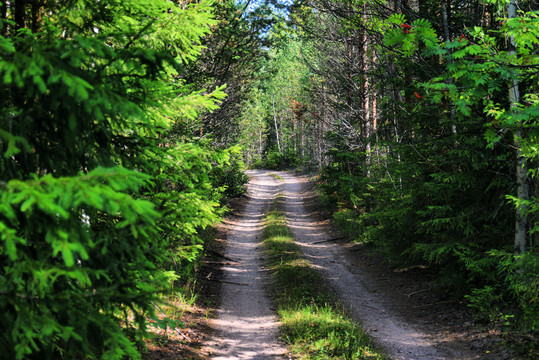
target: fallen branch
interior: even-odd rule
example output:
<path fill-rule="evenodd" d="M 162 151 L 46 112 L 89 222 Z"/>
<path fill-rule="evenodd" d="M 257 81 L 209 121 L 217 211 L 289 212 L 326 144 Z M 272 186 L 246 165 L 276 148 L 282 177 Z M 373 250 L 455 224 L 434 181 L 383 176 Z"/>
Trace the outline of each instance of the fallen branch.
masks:
<path fill-rule="evenodd" d="M 204 260 L 204 263 L 208 264 L 212 264 L 229 265 L 238 265 L 242 264 L 240 262 L 222 261 L 219 260 L 215 261 Z"/>
<path fill-rule="evenodd" d="M 409 294 L 404 294 L 408 297 L 410 297 L 419 293 L 425 292 L 431 290 L 429 289 L 425 289 L 417 291 L 416 291 Z"/>
<path fill-rule="evenodd" d="M 186 340 L 190 342 L 192 341 L 192 340 L 182 333 L 176 328 L 173 329 L 182 337 Z"/>
<path fill-rule="evenodd" d="M 176 327 L 172 328 L 169 326 L 166 327 L 174 330 L 181 336 L 186 340 L 190 342 L 191 342 L 191 339 L 190 339 L 185 335 L 179 331 Z M 164 317 L 167 318 L 167 316 L 160 307 L 155 304 L 154 303 L 155 308 L 159 310 Z M 165 329 L 165 333 L 166 335 L 166 331 Z"/>

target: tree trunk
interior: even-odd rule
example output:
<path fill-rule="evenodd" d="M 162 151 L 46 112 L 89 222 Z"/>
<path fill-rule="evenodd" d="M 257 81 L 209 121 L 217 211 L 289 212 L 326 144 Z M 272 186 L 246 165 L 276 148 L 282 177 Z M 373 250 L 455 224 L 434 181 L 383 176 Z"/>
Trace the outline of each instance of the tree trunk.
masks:
<path fill-rule="evenodd" d="M 7 1 L 3 0 L 0 6 L 0 19 L 7 19 Z M 0 35 L 7 37 L 8 26 L 4 23 L 0 29 Z"/>
<path fill-rule="evenodd" d="M 304 120 L 301 116 L 300 119 L 297 121 L 300 121 L 300 136 L 301 142 L 300 140 L 301 146 L 301 153 L 302 161 L 305 161 L 305 136 L 304 138 L 305 127 Z"/>
<path fill-rule="evenodd" d="M 529 196 L 528 185 L 527 166 L 525 157 L 522 154 L 520 147 L 520 143 L 522 136 L 522 130 L 520 129 L 514 133 L 514 143 L 516 148 L 517 164 L 516 172 L 517 176 L 517 198 L 520 200 L 528 200 Z M 527 218 L 527 205 L 521 205 L 516 208 L 515 234 L 514 245 L 515 253 L 524 253 L 526 250 L 526 237 L 528 219 Z M 517 93 L 519 91 L 513 91 Z"/>
<path fill-rule="evenodd" d="M 448 4 L 447 5 L 448 0 L 442 0 L 441 6 L 442 12 L 442 17 L 444 32 L 445 40 L 446 44 L 450 42 L 451 38 L 449 27 Z M 453 146 L 455 150 L 458 146 L 457 139 L 457 128 L 455 118 L 455 111 L 453 102 L 449 101 L 450 120 L 451 126 L 451 132 L 454 137 Z M 453 172 L 457 172 L 458 168 L 456 163 L 453 167 Z M 452 84 L 453 80 L 452 77 L 449 81 L 449 84 Z M 450 57 L 452 52 L 449 48 Z M 452 61 L 451 56 L 449 61 Z"/>
<path fill-rule="evenodd" d="M 22 29 L 25 28 L 26 8 L 26 0 L 16 0 L 14 6 L 15 4 L 15 12 L 14 17 L 16 25 L 16 30 Z"/>
<path fill-rule="evenodd" d="M 372 153 L 371 144 L 372 126 L 371 122 L 370 95 L 369 67 L 368 48 L 368 38 L 367 29 L 365 28 L 362 32 L 362 47 L 360 48 L 361 64 L 361 69 L 364 79 L 361 88 L 361 93 L 363 105 L 363 125 L 362 125 L 365 144 L 364 151 L 365 149 L 365 156 L 366 176 L 371 177 L 371 162 Z M 363 4 L 363 14 L 362 16 L 365 23 L 367 23 L 367 5 Z"/>
<path fill-rule="evenodd" d="M 258 131 L 259 135 L 258 157 L 258 159 L 262 159 L 263 147 L 263 125 L 262 118 L 260 118 L 259 121 Z"/>
<path fill-rule="evenodd" d="M 46 1 L 38 0 L 32 0 L 32 13 L 31 11 L 32 21 L 31 28 L 33 33 L 37 33 L 41 28 L 42 20 L 42 15 Z"/>
<path fill-rule="evenodd" d="M 272 93 L 272 100 L 274 116 L 274 124 L 275 128 L 276 136 L 277 147 L 279 152 L 283 152 L 282 151 L 279 139 L 279 131 L 277 123 L 276 111 L 275 108 L 274 96 Z"/>
<path fill-rule="evenodd" d="M 517 165 L 516 171 L 517 179 L 517 198 L 520 200 L 529 200 L 527 168 L 526 160 L 522 153 L 520 145 L 523 135 L 523 131 L 520 126 L 514 133 L 514 145 L 516 149 Z M 527 213 L 527 205 L 519 205 L 516 209 L 514 248 L 516 253 L 524 253 L 526 249 Z M 511 110 L 515 109 L 520 100 L 519 87 L 519 82 L 516 76 L 510 85 L 509 95 Z M 516 0 L 510 0 L 508 7 L 508 18 L 512 18 L 516 17 Z M 513 35 L 510 38 L 510 55 L 516 55 L 516 49 Z"/>

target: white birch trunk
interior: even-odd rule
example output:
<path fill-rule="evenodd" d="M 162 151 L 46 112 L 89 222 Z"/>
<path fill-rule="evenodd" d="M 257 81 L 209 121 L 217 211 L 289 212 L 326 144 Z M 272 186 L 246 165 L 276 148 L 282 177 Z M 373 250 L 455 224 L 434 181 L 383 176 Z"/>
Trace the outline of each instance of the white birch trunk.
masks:
<path fill-rule="evenodd" d="M 520 144 L 523 134 L 520 127 L 513 133 L 514 141 L 514 145 L 516 149 L 517 165 L 516 169 L 517 179 L 517 196 L 519 200 L 528 200 L 529 196 L 528 184 L 527 167 L 526 160 L 522 153 Z M 514 249 L 516 253 L 523 253 L 526 251 L 527 225 L 527 206 L 517 206 L 516 211 Z M 510 85 L 509 96 L 512 111 L 515 108 L 520 100 L 519 87 L 519 79 L 515 77 Z M 508 7 L 508 18 L 512 18 L 516 17 L 516 0 L 510 0 Z M 510 36 L 510 55 L 516 55 L 516 48 L 513 36 Z"/>
<path fill-rule="evenodd" d="M 274 97 L 272 93 L 272 100 L 274 116 L 274 121 L 276 136 L 277 145 L 278 149 L 279 152 L 282 153 L 282 151 L 279 139 L 279 129 L 278 129 L 276 113 L 275 106 Z"/>

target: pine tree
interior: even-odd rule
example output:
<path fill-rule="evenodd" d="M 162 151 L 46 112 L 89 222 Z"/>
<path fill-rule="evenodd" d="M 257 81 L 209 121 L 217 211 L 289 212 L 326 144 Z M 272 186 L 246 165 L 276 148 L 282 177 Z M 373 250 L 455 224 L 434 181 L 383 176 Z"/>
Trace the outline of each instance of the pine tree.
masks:
<path fill-rule="evenodd" d="M 152 317 L 159 294 L 181 275 L 181 266 L 192 259 L 201 248 L 198 230 L 217 221 L 220 189 L 213 189 L 210 168 L 228 161 L 228 151 L 213 152 L 207 144 L 193 142 L 191 138 L 177 136 L 173 130 L 183 121 L 197 117 L 199 112 L 214 110 L 224 93 L 196 91 L 185 81 L 183 69 L 201 53 L 201 39 L 215 23 L 209 2 L 188 3 L 167 1 L 121 0 L 32 1 L 16 0 L 2 3 L 0 18 L 0 147 L 1 151 L 0 166 L 0 346 L 3 358 L 16 359 L 78 358 L 109 359 L 138 358 L 137 345 L 144 334 L 147 318 Z"/>

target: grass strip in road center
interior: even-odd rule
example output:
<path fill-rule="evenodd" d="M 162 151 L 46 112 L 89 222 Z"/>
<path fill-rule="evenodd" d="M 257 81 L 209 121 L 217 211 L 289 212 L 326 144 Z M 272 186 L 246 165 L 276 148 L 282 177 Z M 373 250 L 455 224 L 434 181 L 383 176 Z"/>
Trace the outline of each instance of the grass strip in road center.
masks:
<path fill-rule="evenodd" d="M 324 284 L 321 276 L 303 257 L 300 249 L 294 242 L 293 235 L 287 226 L 284 213 L 278 208 L 283 198 L 278 197 L 266 217 L 265 229 L 263 235 L 266 263 L 272 274 L 272 288 L 282 325 L 280 330 L 284 340 L 289 346 L 293 357 L 301 359 L 384 359 L 383 355 L 373 348 L 368 337 L 361 329 L 359 325 L 347 316 L 343 308 Z"/>

